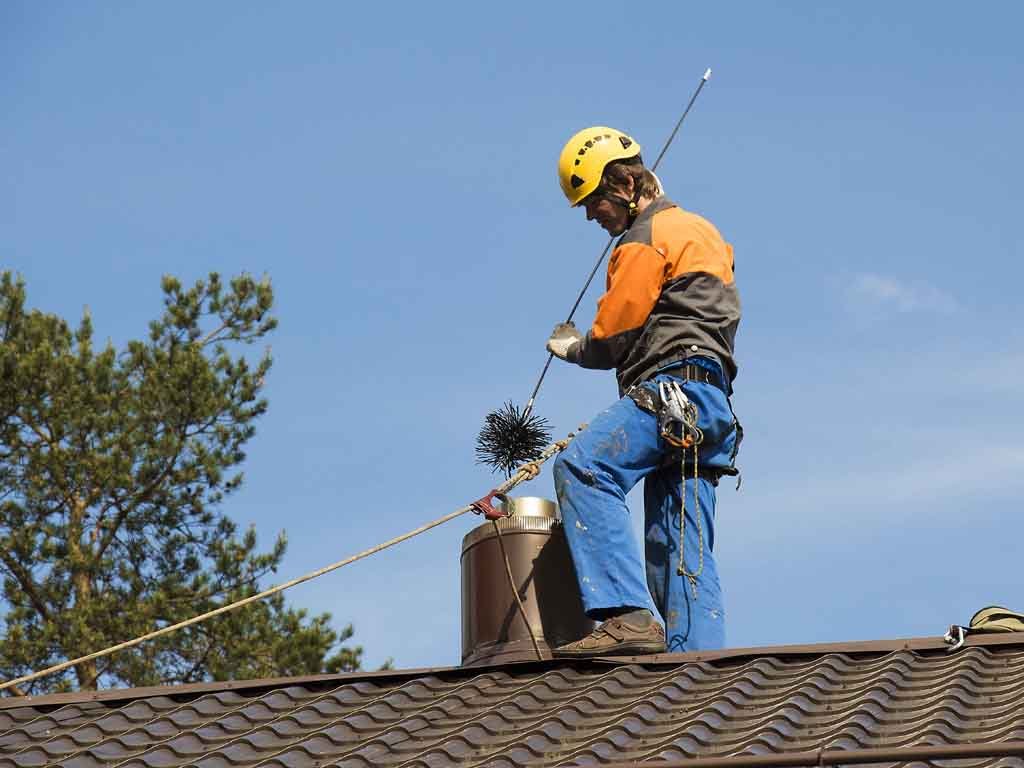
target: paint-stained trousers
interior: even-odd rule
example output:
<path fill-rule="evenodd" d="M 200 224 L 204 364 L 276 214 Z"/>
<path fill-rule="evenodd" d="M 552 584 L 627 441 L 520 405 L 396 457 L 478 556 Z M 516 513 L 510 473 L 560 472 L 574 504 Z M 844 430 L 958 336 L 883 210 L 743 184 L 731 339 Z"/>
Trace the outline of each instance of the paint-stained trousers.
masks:
<path fill-rule="evenodd" d="M 664 621 L 669 652 L 722 648 L 725 643 L 725 610 L 714 553 L 715 486 L 709 479 L 693 477 L 692 451 L 687 451 L 684 551 L 685 570 L 699 574 L 694 582 L 678 572 L 681 522 L 680 513 L 684 470 L 680 461 L 665 465 L 668 448 L 659 435 L 655 416 L 637 406 L 631 398 L 625 396 L 594 418 L 560 455 L 554 465 L 555 487 L 585 609 L 589 617 L 601 621 L 610 609 L 647 608 Z M 685 381 L 682 388 L 696 407 L 704 439 L 699 448 L 699 467 L 731 467 L 737 437 L 735 419 L 725 393 L 711 384 Z M 633 531 L 625 496 L 642 478 L 644 482 L 645 552 L 643 559 Z M 673 379 L 671 372 L 660 373 L 642 386 L 656 388 L 659 381 Z"/>

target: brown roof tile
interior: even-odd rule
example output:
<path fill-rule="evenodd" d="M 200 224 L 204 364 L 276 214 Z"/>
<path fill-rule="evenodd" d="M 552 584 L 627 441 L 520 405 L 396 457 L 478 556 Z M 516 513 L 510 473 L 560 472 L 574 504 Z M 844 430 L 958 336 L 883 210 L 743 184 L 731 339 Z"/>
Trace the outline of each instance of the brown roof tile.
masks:
<path fill-rule="evenodd" d="M 884 643 L 803 646 L 585 662 L 549 661 L 488 668 L 455 668 L 394 673 L 296 678 L 0 700 L 0 768 L 45 765 L 171 767 L 308 766 L 501 766 L 566 765 L 804 752 L 820 750 L 1024 741 L 1024 634 L 980 639 L 952 655 L 935 638 Z M 971 765 L 1022 765 L 1018 757 L 972 760 Z"/>

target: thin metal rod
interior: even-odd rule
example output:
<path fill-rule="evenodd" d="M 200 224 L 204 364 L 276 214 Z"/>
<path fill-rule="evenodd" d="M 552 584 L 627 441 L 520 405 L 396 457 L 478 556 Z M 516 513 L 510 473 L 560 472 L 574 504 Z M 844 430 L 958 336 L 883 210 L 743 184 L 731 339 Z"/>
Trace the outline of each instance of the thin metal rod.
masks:
<path fill-rule="evenodd" d="M 699 94 L 710 77 L 712 69 L 708 68 L 705 72 L 682 114 L 662 148 L 651 168 L 652 174 L 656 170 L 676 136 Z M 605 258 L 610 250 L 615 238 L 613 236 L 605 246 L 589 275 L 572 308 L 565 322 L 571 322 L 574 315 Z M 523 419 L 528 418 L 533 408 L 535 400 L 545 378 L 552 361 L 554 354 L 550 352 L 538 380 L 528 400 L 524 410 Z"/>
<path fill-rule="evenodd" d="M 707 68 L 701 80 L 693 94 L 682 115 L 675 126 L 672 132 L 655 161 L 652 167 L 652 172 L 656 171 L 667 150 L 671 144 L 699 94 L 711 75 L 711 69 Z"/>

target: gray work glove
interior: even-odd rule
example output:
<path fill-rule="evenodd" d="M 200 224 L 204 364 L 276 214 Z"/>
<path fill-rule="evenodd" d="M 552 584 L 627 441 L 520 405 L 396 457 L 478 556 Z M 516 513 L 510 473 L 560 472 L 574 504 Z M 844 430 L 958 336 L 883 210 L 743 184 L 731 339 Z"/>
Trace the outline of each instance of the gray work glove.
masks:
<path fill-rule="evenodd" d="M 580 360 L 580 351 L 582 335 L 571 322 L 556 325 L 546 345 L 547 350 L 561 359 L 578 364 Z"/>

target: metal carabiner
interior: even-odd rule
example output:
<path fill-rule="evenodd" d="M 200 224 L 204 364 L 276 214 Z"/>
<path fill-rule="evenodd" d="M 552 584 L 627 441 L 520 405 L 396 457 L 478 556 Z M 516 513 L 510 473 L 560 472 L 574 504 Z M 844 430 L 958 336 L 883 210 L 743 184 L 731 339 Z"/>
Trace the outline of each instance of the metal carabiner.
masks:
<path fill-rule="evenodd" d="M 696 429 L 696 424 L 691 424 L 693 418 L 688 412 L 692 407 L 689 400 L 677 381 L 668 382 L 662 381 L 658 382 L 658 387 L 661 405 L 657 416 L 660 436 L 669 444 L 678 448 L 688 448 L 694 444 L 694 437 L 690 432 Z"/>
<path fill-rule="evenodd" d="M 946 643 L 952 646 L 947 649 L 947 653 L 953 653 L 962 647 L 965 643 L 968 632 L 965 627 L 957 625 L 951 625 L 943 638 Z"/>

